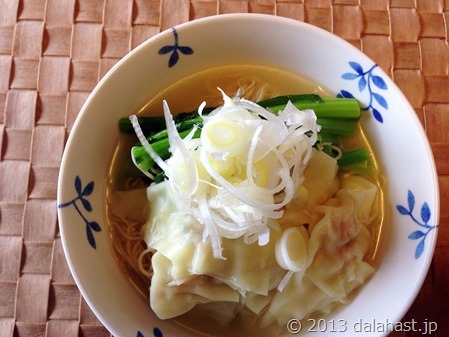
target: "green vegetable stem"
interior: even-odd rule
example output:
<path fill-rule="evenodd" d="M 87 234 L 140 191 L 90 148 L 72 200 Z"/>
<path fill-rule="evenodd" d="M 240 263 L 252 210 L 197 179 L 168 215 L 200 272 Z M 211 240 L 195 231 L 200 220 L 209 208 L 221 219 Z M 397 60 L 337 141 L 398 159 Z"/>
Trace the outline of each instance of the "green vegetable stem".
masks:
<path fill-rule="evenodd" d="M 361 113 L 359 105 L 356 99 L 346 98 L 328 98 L 313 94 L 302 94 L 281 96 L 257 102 L 261 106 L 271 111 L 275 114 L 284 109 L 289 100 L 300 110 L 313 109 L 317 117 L 317 124 L 321 126 L 316 146 L 321 146 L 325 152 L 335 157 L 342 151 L 333 151 L 332 146 L 340 147 L 340 138 L 352 135 L 356 129 Z M 164 116 L 138 117 L 139 124 L 147 139 L 156 153 L 164 160 L 170 158 L 168 135 L 165 125 Z M 177 114 L 174 118 L 176 128 L 182 138 L 186 137 L 196 125 L 194 137 L 200 138 L 203 119 L 196 110 Z M 343 152 L 337 162 L 340 168 L 351 168 L 366 167 L 366 163 L 369 159 L 369 153 L 361 149 Z M 157 173 L 154 161 L 139 143 L 133 147 L 131 152 L 134 161 L 142 172 L 148 172 Z M 134 130 L 128 118 L 119 119 L 119 131 L 133 134 Z M 216 108 L 205 108 L 202 113 L 206 115 Z"/>

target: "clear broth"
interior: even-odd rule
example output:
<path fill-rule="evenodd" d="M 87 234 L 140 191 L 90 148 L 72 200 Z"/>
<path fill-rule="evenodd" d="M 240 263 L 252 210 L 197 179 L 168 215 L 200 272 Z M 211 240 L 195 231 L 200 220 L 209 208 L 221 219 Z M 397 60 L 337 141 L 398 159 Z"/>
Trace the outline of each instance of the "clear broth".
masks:
<path fill-rule="evenodd" d="M 241 65 L 223 66 L 206 70 L 182 79 L 162 91 L 152 99 L 137 113 L 141 115 L 162 115 L 162 101 L 166 100 L 173 114 L 197 109 L 202 102 L 206 100 L 207 106 L 217 106 L 222 104 L 222 95 L 217 89 L 218 86 L 231 96 L 240 88 L 244 89 L 244 97 L 251 100 L 256 101 L 280 95 L 308 93 L 314 93 L 324 96 L 329 96 L 323 88 L 299 76 L 286 71 L 263 66 L 241 64 Z M 200 336 L 243 336 L 248 337 L 255 336 L 276 336 L 286 331 L 276 326 L 262 328 L 257 325 L 255 316 L 244 309 L 230 321 L 216 317 L 207 305 L 200 305 L 187 313 L 170 321 Z M 143 187 L 133 182 L 126 182 L 126 177 L 135 169 L 129 157 L 130 148 L 136 141 L 134 136 L 121 135 L 117 147 L 112 163 L 109 177 L 108 200 L 114 200 L 113 196 L 119 190 L 130 186 Z M 376 267 L 376 256 L 383 220 L 383 195 L 381 191 L 378 201 L 379 215 L 372 227 L 372 248 L 366 259 L 370 263 Z M 372 153 L 371 147 L 362 128 L 359 127 L 354 135 L 343 143 L 344 149 L 364 148 Z M 131 281 L 139 292 L 148 299 L 149 281 L 144 280 L 127 266 L 123 266 Z M 366 177 L 379 186 L 382 192 L 383 180 L 374 157 L 370 166 L 374 169 Z M 143 209 L 141 222 L 144 224 L 146 211 Z"/>

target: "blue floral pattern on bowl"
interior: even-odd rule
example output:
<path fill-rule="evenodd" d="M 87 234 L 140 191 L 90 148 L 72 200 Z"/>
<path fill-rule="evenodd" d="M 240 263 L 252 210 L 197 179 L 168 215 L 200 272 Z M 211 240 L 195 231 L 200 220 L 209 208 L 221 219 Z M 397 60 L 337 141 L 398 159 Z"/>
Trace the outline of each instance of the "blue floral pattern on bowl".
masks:
<path fill-rule="evenodd" d="M 354 61 L 347 62 L 354 72 L 345 72 L 341 77 L 346 80 L 351 81 L 357 81 L 358 90 L 362 95 L 366 91 L 369 96 L 368 103 L 362 110 L 371 111 L 376 121 L 382 124 L 384 120 L 380 109 L 388 110 L 389 106 L 388 102 L 384 96 L 379 92 L 388 90 L 387 82 L 380 76 L 373 73 L 378 66 L 377 64 L 372 65 L 365 71 L 361 64 Z M 429 233 L 439 226 L 430 225 L 431 212 L 428 203 L 424 202 L 421 208 L 420 214 L 421 220 L 417 219 L 413 213 L 415 208 L 415 197 L 412 191 L 408 190 L 407 207 L 402 205 L 397 205 L 396 208 L 400 214 L 411 218 L 413 222 L 422 228 L 422 230 L 417 230 L 411 233 L 407 238 L 411 240 L 419 240 L 418 244 L 415 251 L 415 259 L 419 259 L 424 251 L 425 245 L 425 241 Z M 347 90 L 342 90 L 336 95 L 340 98 L 361 98 Z"/>
<path fill-rule="evenodd" d="M 153 336 L 156 337 L 163 337 L 163 333 L 162 332 L 159 328 L 155 327 L 153 330 Z M 138 331 L 136 337 L 145 337 L 145 336 L 142 332 Z"/>
<path fill-rule="evenodd" d="M 413 222 L 422 228 L 421 230 L 417 230 L 412 233 L 407 237 L 412 240 L 419 240 L 418 244 L 415 251 L 415 259 L 419 259 L 422 254 L 423 254 L 425 246 L 425 240 L 431 231 L 438 227 L 437 225 L 430 225 L 429 222 L 431 218 L 431 211 L 429 206 L 427 202 L 423 203 L 420 210 L 420 215 L 421 219 L 418 219 L 413 213 L 415 209 L 415 195 L 409 189 L 407 197 L 407 206 L 399 205 L 395 206 L 400 214 L 405 216 L 409 216 Z"/>
<path fill-rule="evenodd" d="M 74 186 L 77 196 L 73 199 L 67 202 L 62 203 L 58 205 L 58 208 L 64 208 L 69 206 L 73 206 L 77 212 L 84 221 L 86 226 L 86 231 L 87 239 L 89 244 L 92 248 L 96 249 L 96 243 L 93 231 L 96 232 L 101 232 L 101 227 L 97 222 L 93 221 L 89 221 L 83 213 L 79 206 L 77 202 L 79 201 L 83 207 L 86 212 L 92 212 L 93 209 L 91 203 L 85 198 L 92 194 L 95 184 L 93 181 L 89 182 L 83 189 L 81 179 L 79 176 L 75 176 Z"/>
<path fill-rule="evenodd" d="M 366 72 L 358 62 L 350 61 L 348 65 L 356 72 L 347 72 L 342 75 L 343 79 L 352 81 L 357 79 L 358 83 L 358 91 L 361 93 L 367 90 L 369 97 L 369 104 L 361 109 L 364 110 L 370 110 L 377 121 L 383 124 L 383 117 L 380 111 L 381 108 L 388 110 L 388 103 L 384 96 L 373 90 L 376 88 L 380 90 L 388 90 L 387 84 L 381 76 L 374 74 L 374 70 L 379 66 L 377 64 L 373 65 Z M 341 90 L 337 97 L 352 98 L 357 98 L 357 96 L 346 90 Z"/>
<path fill-rule="evenodd" d="M 170 53 L 172 53 L 170 55 L 168 64 L 169 68 L 174 67 L 172 66 L 176 65 L 179 60 L 179 55 L 178 51 L 185 55 L 189 55 L 193 54 L 193 50 L 191 47 L 179 45 L 179 39 L 178 34 L 176 28 L 172 27 L 172 32 L 174 36 L 174 45 L 166 45 L 159 49 L 159 55 L 164 55 Z"/>

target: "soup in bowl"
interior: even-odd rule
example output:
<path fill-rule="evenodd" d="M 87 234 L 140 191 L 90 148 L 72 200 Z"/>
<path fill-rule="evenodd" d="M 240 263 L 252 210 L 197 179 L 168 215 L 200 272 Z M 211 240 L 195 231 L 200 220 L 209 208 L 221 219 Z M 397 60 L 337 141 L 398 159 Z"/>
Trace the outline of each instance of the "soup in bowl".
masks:
<path fill-rule="evenodd" d="M 375 63 L 351 45 L 321 29 L 289 19 L 255 14 L 236 14 L 211 17 L 176 26 L 143 43 L 112 68 L 87 99 L 68 140 L 59 177 L 58 204 L 62 242 L 73 277 L 92 310 L 114 336 L 160 336 L 235 335 L 248 336 L 354 332 L 369 336 L 384 336 L 405 313 L 419 291 L 431 261 L 436 238 L 439 212 L 437 176 L 429 145 L 419 121 L 403 94 Z M 385 325 L 385 329 L 366 329 L 375 321 Z"/>

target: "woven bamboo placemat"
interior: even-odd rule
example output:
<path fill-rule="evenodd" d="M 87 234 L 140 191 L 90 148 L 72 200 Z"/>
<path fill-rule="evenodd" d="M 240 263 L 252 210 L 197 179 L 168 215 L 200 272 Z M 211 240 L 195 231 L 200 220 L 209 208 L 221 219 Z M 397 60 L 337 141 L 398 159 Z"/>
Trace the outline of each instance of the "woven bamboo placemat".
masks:
<path fill-rule="evenodd" d="M 286 16 L 321 27 L 338 35 L 362 50 L 379 64 L 393 79 L 407 96 L 424 126 L 432 146 L 437 164 L 441 193 L 441 210 L 440 233 L 432 266 L 421 292 L 404 321 L 437 322 L 438 328 L 432 336 L 449 336 L 449 150 L 449 52 L 448 41 L 449 19 L 449 0 L 193 0 L 0 0 L 0 337 L 78 337 L 111 336 L 92 313 L 80 295 L 66 264 L 57 227 L 56 200 L 57 177 L 65 142 L 80 108 L 95 85 L 118 60 L 143 41 L 161 31 L 183 22 L 220 13 L 251 12 Z M 422 332 L 409 333 L 397 332 L 390 336 L 421 336 Z"/>

